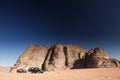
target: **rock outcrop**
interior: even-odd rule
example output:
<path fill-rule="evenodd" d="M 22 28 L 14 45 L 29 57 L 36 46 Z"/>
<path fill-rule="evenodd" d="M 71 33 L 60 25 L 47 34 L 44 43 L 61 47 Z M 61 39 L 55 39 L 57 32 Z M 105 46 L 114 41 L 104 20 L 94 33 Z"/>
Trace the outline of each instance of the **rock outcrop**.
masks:
<path fill-rule="evenodd" d="M 46 53 L 47 55 L 48 47 L 44 46 L 41 46 L 32 44 L 32 45 L 29 46 L 25 51 L 19 58 L 16 63 L 10 70 L 10 72 L 16 72 L 17 69 L 22 68 L 27 69 L 32 66 L 32 67 L 36 66 L 34 67 L 40 67 L 40 69 L 45 59 Z"/>
<path fill-rule="evenodd" d="M 56 44 L 49 49 L 48 55 L 47 55 L 43 65 L 43 69 L 47 71 L 51 71 L 60 70 L 64 70 L 65 68 L 65 60 L 64 47 L 62 44 L 58 43 Z"/>
<path fill-rule="evenodd" d="M 85 57 L 87 51 L 85 49 L 78 47 L 80 46 L 72 45 L 68 45 L 64 47 L 64 50 L 66 58 L 66 64 L 67 68 L 71 69 L 78 68 L 83 68 L 84 66 L 83 59 L 84 61 Z"/>
<path fill-rule="evenodd" d="M 62 44 L 58 43 L 56 44 L 50 48 L 47 55 L 43 65 L 43 69 L 47 71 L 50 71 L 63 70 L 67 68 L 69 69 L 74 68 L 80 67 L 79 68 L 83 67 L 84 66 L 80 66 L 83 64 L 79 64 L 79 66 L 74 64 L 76 64 L 76 60 L 77 62 L 79 59 L 79 63 L 81 63 L 80 60 L 83 60 L 85 55 L 86 50 L 83 49 L 79 47 L 74 45 L 70 45 L 64 46 Z"/>
<path fill-rule="evenodd" d="M 85 62 L 86 68 L 107 68 L 120 67 L 120 65 L 119 60 L 110 58 L 108 57 L 107 52 L 106 52 L 100 48 L 95 48 L 93 49 L 92 49 L 89 51 L 88 52 L 86 55 L 86 56 L 85 60 L 86 58 Z"/>
<path fill-rule="evenodd" d="M 120 61 L 116 59 L 109 58 L 107 54 L 107 52 L 100 48 L 95 48 L 88 51 L 78 46 L 74 45 L 63 45 L 60 43 L 56 43 L 56 44 L 50 47 L 43 46 L 37 45 L 30 45 L 25 51 L 19 58 L 16 63 L 10 70 L 10 72 L 16 72 L 17 69 L 22 68 L 27 70 L 30 67 L 38 67 L 46 71 L 55 71 L 68 69 L 72 69 L 89 68 L 101 68 L 120 67 Z"/>

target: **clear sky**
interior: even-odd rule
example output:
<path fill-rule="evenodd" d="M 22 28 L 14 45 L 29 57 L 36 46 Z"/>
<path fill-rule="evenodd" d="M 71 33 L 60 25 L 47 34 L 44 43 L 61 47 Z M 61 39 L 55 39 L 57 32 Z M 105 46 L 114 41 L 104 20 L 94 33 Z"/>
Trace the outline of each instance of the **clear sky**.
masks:
<path fill-rule="evenodd" d="M 49 46 L 55 44 L 56 42 L 60 42 L 64 44 L 75 44 L 80 46 L 86 49 L 86 50 L 90 50 L 91 48 L 100 47 L 107 51 L 109 56 L 115 58 L 120 59 L 120 0 L 47 0 L 43 1 L 39 0 L 32 0 L 34 1 L 28 0 L 3 0 L 5 1 L 0 1 L 0 65 L 8 66 L 12 66 L 16 61 L 17 59 L 24 51 L 30 44 L 36 44 Z"/>

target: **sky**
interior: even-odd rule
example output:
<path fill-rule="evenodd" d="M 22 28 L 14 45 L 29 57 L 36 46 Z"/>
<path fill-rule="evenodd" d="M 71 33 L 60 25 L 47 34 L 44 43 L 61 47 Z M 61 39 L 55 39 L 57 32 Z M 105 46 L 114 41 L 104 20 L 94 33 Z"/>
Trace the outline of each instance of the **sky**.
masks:
<path fill-rule="evenodd" d="M 0 1 L 0 65 L 7 66 L 12 66 L 14 65 L 18 58 L 25 50 L 30 44 L 34 44 L 50 46 L 58 42 L 60 42 L 63 44 L 74 44 L 86 49 L 87 50 L 89 50 L 96 47 L 99 47 L 103 49 L 107 52 L 110 57 L 115 58 L 120 60 L 120 8 L 120 0 L 47 0 L 42 1 L 40 0 L 3 0 L 5 1 Z"/>

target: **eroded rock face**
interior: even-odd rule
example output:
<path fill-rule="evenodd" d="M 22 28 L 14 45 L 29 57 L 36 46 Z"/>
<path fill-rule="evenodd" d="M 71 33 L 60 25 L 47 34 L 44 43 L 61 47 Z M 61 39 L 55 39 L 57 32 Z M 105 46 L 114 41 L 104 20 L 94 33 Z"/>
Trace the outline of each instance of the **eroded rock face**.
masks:
<path fill-rule="evenodd" d="M 46 55 L 46 60 L 44 61 L 43 68 L 44 70 L 49 71 L 63 70 L 65 69 L 65 60 L 64 47 L 62 44 L 58 43 L 56 44 L 50 48 L 47 56 Z"/>
<path fill-rule="evenodd" d="M 47 71 L 50 71 L 63 70 L 67 68 L 67 69 L 82 68 L 84 64 L 83 62 L 83 58 L 84 60 L 86 50 L 83 49 L 77 46 L 73 45 L 67 45 L 65 46 L 59 43 L 55 45 L 49 49 L 48 54 L 46 57 L 46 59 L 43 65 L 43 69 Z"/>
<path fill-rule="evenodd" d="M 83 68 L 84 67 L 84 63 L 83 62 L 85 58 L 85 55 L 87 51 L 85 49 L 78 47 L 80 46 L 72 45 L 68 45 L 64 47 L 65 54 L 66 58 L 66 64 L 67 68 L 73 69 L 76 68 Z"/>
<path fill-rule="evenodd" d="M 10 72 L 16 72 L 17 69 L 22 68 L 26 69 L 30 67 L 40 67 L 41 69 L 41 65 L 42 65 L 48 50 L 48 47 L 36 45 L 30 45 L 25 51 L 19 58 L 16 63 L 11 69 Z"/>
<path fill-rule="evenodd" d="M 107 52 L 106 52 L 100 48 L 93 48 L 95 49 L 91 49 L 90 52 L 89 50 L 86 56 L 86 62 L 85 60 L 86 65 L 86 68 L 111 68 L 118 67 L 119 69 L 120 65 L 119 60 L 111 58 L 108 57 Z"/>
<path fill-rule="evenodd" d="M 16 70 L 21 68 L 26 70 L 30 67 L 38 67 L 46 71 L 55 71 L 68 69 L 72 69 L 89 68 L 107 68 L 116 67 L 120 67 L 120 61 L 116 59 L 112 59 L 108 57 L 107 52 L 100 48 L 95 48 L 88 51 L 78 46 L 74 45 L 62 45 L 61 43 L 57 43 L 49 48 L 44 46 L 36 45 L 30 45 L 25 51 L 19 58 L 16 63 L 10 70 L 10 72 L 16 72 Z"/>
<path fill-rule="evenodd" d="M 120 68 L 120 65 L 119 60 L 111 58 L 107 59 L 103 58 L 102 61 L 101 65 L 100 65 L 95 68 Z"/>
<path fill-rule="evenodd" d="M 86 56 L 85 61 L 86 68 L 96 68 L 100 67 L 103 63 L 109 60 L 109 58 L 107 54 L 108 53 L 103 50 L 104 49 L 98 48 L 93 48 L 95 49 L 91 49 L 91 50 L 87 52 Z"/>
<path fill-rule="evenodd" d="M 120 65 L 119 60 L 111 58 L 109 58 L 110 63 L 111 63 L 110 67 L 119 67 L 120 69 Z M 107 64 L 107 63 L 106 62 L 106 64 Z M 109 64 L 108 63 L 108 65 L 109 65 Z"/>

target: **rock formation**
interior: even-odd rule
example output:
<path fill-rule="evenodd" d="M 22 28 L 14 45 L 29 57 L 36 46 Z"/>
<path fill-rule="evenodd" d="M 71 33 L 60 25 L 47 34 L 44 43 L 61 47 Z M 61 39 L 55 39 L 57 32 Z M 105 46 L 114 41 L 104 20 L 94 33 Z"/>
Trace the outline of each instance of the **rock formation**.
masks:
<path fill-rule="evenodd" d="M 91 49 L 91 50 L 87 52 L 86 56 L 85 60 L 86 58 L 85 62 L 86 68 L 109 68 L 116 67 L 120 67 L 120 65 L 119 60 L 110 58 L 108 57 L 107 52 L 106 52 L 100 48 L 93 48 L 95 49 Z"/>
<path fill-rule="evenodd" d="M 84 67 L 83 61 L 85 58 L 86 52 L 88 52 L 84 49 L 79 47 L 80 46 L 72 45 L 68 45 L 64 47 L 64 51 L 66 56 L 66 66 L 71 69 L 77 68 L 81 68 Z"/>
<path fill-rule="evenodd" d="M 56 44 L 50 48 L 47 56 L 46 57 L 45 61 L 43 65 L 43 69 L 48 71 L 52 71 L 65 69 L 65 60 L 64 47 L 62 44 L 58 43 Z"/>
<path fill-rule="evenodd" d="M 56 44 L 50 47 L 49 48 L 45 46 L 35 45 L 30 45 L 25 51 L 19 58 L 16 63 L 10 70 L 10 72 L 16 72 L 17 69 L 22 68 L 26 69 L 26 70 L 30 67 L 38 67 L 46 71 L 55 71 L 68 69 L 72 69 L 89 68 L 99 68 L 116 67 L 120 67 L 120 61 L 116 59 L 109 58 L 107 54 L 103 49 L 99 48 L 95 48 L 88 51 L 78 46 L 74 45 L 63 45 L 60 43 L 56 43 Z"/>
<path fill-rule="evenodd" d="M 29 46 L 25 51 L 19 58 L 14 66 L 11 68 L 10 72 L 16 72 L 17 69 L 22 68 L 27 69 L 32 66 L 32 67 L 36 66 L 34 67 L 40 67 L 40 69 L 43 63 L 48 50 L 48 47 L 36 45 L 33 45 L 33 44 Z"/>
<path fill-rule="evenodd" d="M 81 60 L 84 59 L 85 53 L 87 51 L 79 47 L 74 45 L 70 45 L 64 46 L 62 44 L 58 43 L 56 44 L 50 48 L 46 57 L 45 61 L 43 65 L 43 69 L 47 71 L 50 71 L 63 70 L 67 68 L 69 69 L 74 68 L 75 68 L 75 65 L 74 65 L 77 60 Z M 81 64 L 79 64 L 79 69 L 81 66 Z"/>
<path fill-rule="evenodd" d="M 100 66 L 104 61 L 105 60 L 109 59 L 108 58 L 107 53 L 103 50 L 100 48 L 93 48 L 95 49 L 91 49 L 91 50 L 87 52 L 86 57 L 85 64 L 86 62 L 86 67 L 89 68 L 95 68 Z"/>

